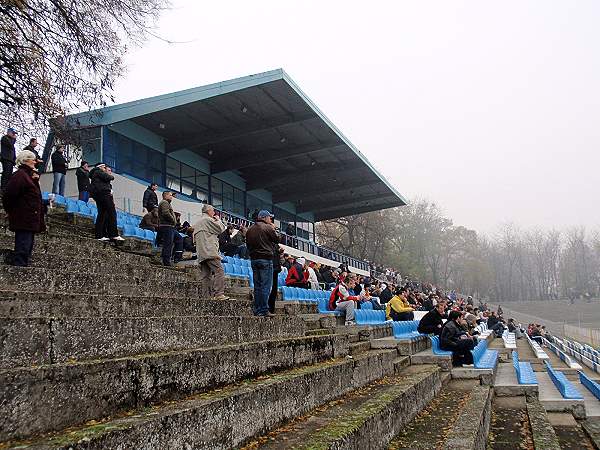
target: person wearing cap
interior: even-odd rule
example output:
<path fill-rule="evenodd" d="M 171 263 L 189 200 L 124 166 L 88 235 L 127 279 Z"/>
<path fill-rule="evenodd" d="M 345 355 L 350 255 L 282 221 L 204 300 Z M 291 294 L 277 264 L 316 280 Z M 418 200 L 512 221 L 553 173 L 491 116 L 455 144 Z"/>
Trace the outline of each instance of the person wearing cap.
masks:
<path fill-rule="evenodd" d="M 35 169 L 37 158 L 33 152 L 25 150 L 19 153 L 15 162 L 19 168 L 10 179 L 4 190 L 3 205 L 8 215 L 9 229 L 15 233 L 15 245 L 11 264 L 24 267 L 28 266 L 33 248 L 35 234 L 45 231 L 44 215 L 46 210 L 45 203 L 42 199 L 39 183 L 39 175 Z"/>
<path fill-rule="evenodd" d="M 17 133 L 13 128 L 8 128 L 6 135 L 2 136 L 0 146 L 0 160 L 2 167 L 2 173 L 0 183 L 0 187 L 3 191 L 10 179 L 13 173 L 16 160 L 15 146 Z"/>
<path fill-rule="evenodd" d="M 257 215 L 257 222 L 249 228 L 246 234 L 246 242 L 250 255 L 254 286 L 254 315 L 272 317 L 274 314 L 269 311 L 268 300 L 271 292 L 273 279 L 273 262 L 275 245 L 279 243 L 279 239 L 272 221 L 273 215 L 267 210 L 260 210 Z"/>
<path fill-rule="evenodd" d="M 286 286 L 291 287 L 295 287 L 300 288 L 307 289 L 311 286 L 308 281 L 309 273 L 306 269 L 306 262 L 304 258 L 300 257 L 296 259 L 296 262 L 289 268 L 286 280 Z"/>
<path fill-rule="evenodd" d="M 68 163 L 68 161 L 64 155 L 64 145 L 58 144 L 51 158 L 52 165 L 52 169 L 54 173 L 52 192 L 59 195 L 64 196 L 65 186 L 65 181 Z"/>
<path fill-rule="evenodd" d="M 107 165 L 103 163 L 98 163 L 90 172 L 90 196 L 95 200 L 98 210 L 98 214 L 95 226 L 95 238 L 102 241 L 107 241 L 111 240 L 118 241 L 124 241 L 124 239 L 118 235 L 116 216 L 116 210 L 112 193 L 112 187 L 111 182 L 115 177 L 110 173 Z"/>
<path fill-rule="evenodd" d="M 214 207 L 208 204 L 204 204 L 202 210 L 202 214 L 199 220 L 193 225 L 194 233 L 194 240 L 196 244 L 197 259 L 200 273 L 199 280 L 201 282 L 202 298 L 214 298 L 217 300 L 228 300 L 229 298 L 224 294 L 225 276 L 219 251 L 219 244 L 218 237 L 226 228 L 226 226 L 215 213 Z"/>

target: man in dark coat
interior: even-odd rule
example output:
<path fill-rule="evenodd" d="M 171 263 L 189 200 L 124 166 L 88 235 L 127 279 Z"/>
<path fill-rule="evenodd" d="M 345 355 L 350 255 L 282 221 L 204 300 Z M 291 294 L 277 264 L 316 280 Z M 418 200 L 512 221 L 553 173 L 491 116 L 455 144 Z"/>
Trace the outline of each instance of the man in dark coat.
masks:
<path fill-rule="evenodd" d="M 0 159 L 2 167 L 2 174 L 0 184 L 0 188 L 4 190 L 13 173 L 16 156 L 15 147 L 17 132 L 12 128 L 8 128 L 7 133 L 1 138 L 0 151 Z"/>
<path fill-rule="evenodd" d="M 34 240 L 34 234 L 45 231 L 44 216 L 46 209 L 41 197 L 41 191 L 39 185 L 39 176 L 35 169 L 37 159 L 34 153 L 29 151 L 22 151 L 16 159 L 19 168 L 10 179 L 4 191 L 3 202 L 9 221 L 9 229 L 15 232 L 15 246 L 12 264 L 24 267 L 28 266 L 33 248 Z"/>
<path fill-rule="evenodd" d="M 96 220 L 95 229 L 96 239 L 103 241 L 113 240 L 118 241 L 123 241 L 124 239 L 118 235 L 116 216 L 116 210 L 112 193 L 112 187 L 111 183 L 114 177 L 109 171 L 108 167 L 103 163 L 99 163 L 90 172 L 91 183 L 89 190 L 91 197 L 95 200 L 98 210 L 98 215 Z"/>
<path fill-rule="evenodd" d="M 460 366 L 473 363 L 473 358 L 470 351 L 475 347 L 476 343 L 474 339 L 467 335 L 462 326 L 463 319 L 461 312 L 452 310 L 449 314 L 448 319 L 442 329 L 440 336 L 440 349 L 453 352 L 453 365 Z"/>
<path fill-rule="evenodd" d="M 79 168 L 77 168 L 76 173 L 77 183 L 79 196 L 79 200 L 81 200 L 87 203 L 89 199 L 90 178 L 89 175 L 89 166 L 87 161 L 82 161 Z"/>
<path fill-rule="evenodd" d="M 424 334 L 434 334 L 440 336 L 443 325 L 443 320 L 445 317 L 445 302 L 438 302 L 435 308 L 434 308 L 424 315 L 419 322 L 418 328 L 418 332 Z"/>
<path fill-rule="evenodd" d="M 38 142 L 36 138 L 31 138 L 29 144 L 25 147 L 22 149 L 30 151 L 35 154 L 36 160 L 36 165 L 35 167 L 39 174 L 42 170 L 43 168 L 43 161 L 39 154 L 37 150 Z"/>
<path fill-rule="evenodd" d="M 52 192 L 59 195 L 64 196 L 65 188 L 65 181 L 68 163 L 68 161 L 64 155 L 64 146 L 59 144 L 56 149 L 51 158 L 52 165 L 52 169 L 54 173 L 54 176 Z"/>
<path fill-rule="evenodd" d="M 143 207 L 150 213 L 154 208 L 158 208 L 159 203 L 158 201 L 158 197 L 156 193 L 157 187 L 158 189 L 158 184 L 152 182 L 145 191 L 143 197 Z"/>

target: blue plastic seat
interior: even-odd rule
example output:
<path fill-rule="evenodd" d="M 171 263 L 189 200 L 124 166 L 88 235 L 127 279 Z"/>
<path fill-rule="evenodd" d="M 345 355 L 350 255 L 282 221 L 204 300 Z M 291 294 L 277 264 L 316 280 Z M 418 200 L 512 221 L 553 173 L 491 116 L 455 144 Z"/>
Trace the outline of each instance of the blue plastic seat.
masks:
<path fill-rule="evenodd" d="M 555 370 L 547 361 L 546 363 L 547 371 L 554 384 L 561 394 L 563 398 L 570 399 L 579 399 L 583 400 L 583 396 L 575 387 L 566 377 L 563 372 Z"/>
<path fill-rule="evenodd" d="M 54 194 L 54 203 L 57 205 L 66 206 L 67 204 L 67 199 L 63 196 L 58 194 Z"/>
<path fill-rule="evenodd" d="M 364 310 L 372 310 L 373 308 L 371 303 L 369 302 L 365 302 L 361 304 L 361 309 Z"/>
<path fill-rule="evenodd" d="M 228 263 L 224 263 L 223 266 L 223 270 L 225 271 L 225 275 L 229 275 L 230 277 L 234 276 L 233 264 Z"/>
<path fill-rule="evenodd" d="M 596 398 L 600 400 L 600 384 L 597 382 L 591 379 L 587 376 L 581 371 L 579 371 L 579 377 L 581 384 L 585 386 Z"/>
<path fill-rule="evenodd" d="M 474 367 L 480 369 L 493 369 L 496 367 L 498 358 L 498 350 L 491 350 L 487 349 L 487 341 L 482 339 L 477 345 L 471 352 L 473 356 Z"/>
<path fill-rule="evenodd" d="M 536 376 L 530 363 L 524 362 L 519 361 L 518 354 L 516 351 L 512 351 L 513 366 L 514 366 L 519 384 L 538 384 Z"/>
<path fill-rule="evenodd" d="M 442 356 L 452 356 L 452 352 L 450 351 L 441 350 L 439 341 L 439 337 L 436 335 L 432 336 L 429 336 L 432 346 L 432 350 L 435 355 Z"/>
<path fill-rule="evenodd" d="M 76 201 L 72 199 L 66 199 L 65 204 L 67 213 L 77 213 L 79 212 L 79 208 Z"/>
<path fill-rule="evenodd" d="M 136 227 L 131 225 L 125 224 L 123 227 L 123 233 L 122 233 L 124 237 L 135 237 L 137 236 L 136 231 Z"/>
<path fill-rule="evenodd" d="M 93 218 L 94 216 L 91 209 L 83 202 L 79 203 L 78 201 L 78 214 L 86 217 Z"/>
<path fill-rule="evenodd" d="M 144 230 L 145 236 L 145 240 L 149 241 L 154 243 L 156 238 L 156 234 L 154 231 L 150 230 Z"/>

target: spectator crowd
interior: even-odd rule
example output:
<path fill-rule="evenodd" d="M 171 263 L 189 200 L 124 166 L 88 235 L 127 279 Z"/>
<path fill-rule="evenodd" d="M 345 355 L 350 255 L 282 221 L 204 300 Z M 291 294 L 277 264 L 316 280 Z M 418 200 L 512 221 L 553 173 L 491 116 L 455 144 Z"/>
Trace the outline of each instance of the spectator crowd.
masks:
<path fill-rule="evenodd" d="M 253 215 L 254 222 L 250 227 L 225 223 L 213 206 L 204 203 L 201 216 L 196 223 L 181 222 L 181 214 L 173 210 L 172 201 L 177 194 L 167 190 L 157 195 L 158 184 L 152 182 L 144 192 L 142 201 L 145 212 L 138 227 L 156 232 L 156 245 L 161 246 L 161 263 L 169 267 L 182 260 L 184 251 L 192 252 L 197 261 L 204 297 L 225 300 L 225 277 L 222 261 L 222 255 L 250 259 L 254 289 L 254 315 L 262 317 L 273 317 L 280 271 L 286 269 L 285 286 L 297 288 L 329 291 L 328 309 L 342 313 L 346 325 L 355 325 L 355 310 L 364 308 L 385 311 L 386 320 L 399 321 L 415 320 L 415 310 L 424 312 L 418 324 L 419 333 L 439 335 L 441 349 L 452 351 L 454 364 L 472 364 L 471 350 L 477 345 L 478 325 L 484 323 L 498 337 L 506 330 L 520 336 L 525 334 L 541 343 L 546 334 L 545 327 L 532 323 L 524 330 L 512 319 L 505 321 L 501 307 L 494 311 L 481 301 L 476 305 L 471 297 L 465 298 L 454 291 L 445 292 L 431 284 L 403 278 L 397 270 L 372 265 L 368 276 L 353 273 L 344 264 L 334 267 L 285 253 L 281 244 L 285 235 L 276 230 L 273 214 L 267 210 L 256 211 Z M 15 151 L 16 131 L 10 127 L 1 139 L 2 187 L 3 206 L 8 215 L 10 229 L 16 233 L 12 265 L 29 266 L 35 235 L 45 230 L 45 214 L 53 199 L 42 200 L 39 182 L 42 161 L 37 150 L 37 140 L 33 139 L 17 156 Z M 122 241 L 117 228 L 117 216 L 111 184 L 114 178 L 110 167 L 102 162 L 91 168 L 85 160 L 76 171 L 79 200 L 86 202 L 91 198 L 95 201 L 98 211 L 95 227 L 95 237 L 101 241 Z M 66 173 L 69 162 L 62 145 L 57 145 L 51 156 L 53 171 L 53 194 L 64 195 Z"/>

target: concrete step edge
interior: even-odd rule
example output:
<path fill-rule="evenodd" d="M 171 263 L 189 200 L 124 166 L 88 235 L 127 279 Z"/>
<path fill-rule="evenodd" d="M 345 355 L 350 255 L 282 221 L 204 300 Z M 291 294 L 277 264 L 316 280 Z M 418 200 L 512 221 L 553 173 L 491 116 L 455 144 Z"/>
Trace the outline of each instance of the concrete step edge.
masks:
<path fill-rule="evenodd" d="M 236 447 L 254 436 L 265 432 L 280 423 L 303 414 L 333 399 L 393 372 L 392 362 L 395 356 L 388 351 L 373 351 L 354 359 L 346 358 L 316 364 L 246 381 L 207 393 L 195 395 L 182 400 L 168 402 L 149 408 L 134 410 L 109 419 L 91 423 L 43 438 L 7 444 L 5 448 L 13 448 L 25 445 L 32 449 L 53 448 L 64 449 L 119 448 L 186 448 L 207 449 Z"/>

